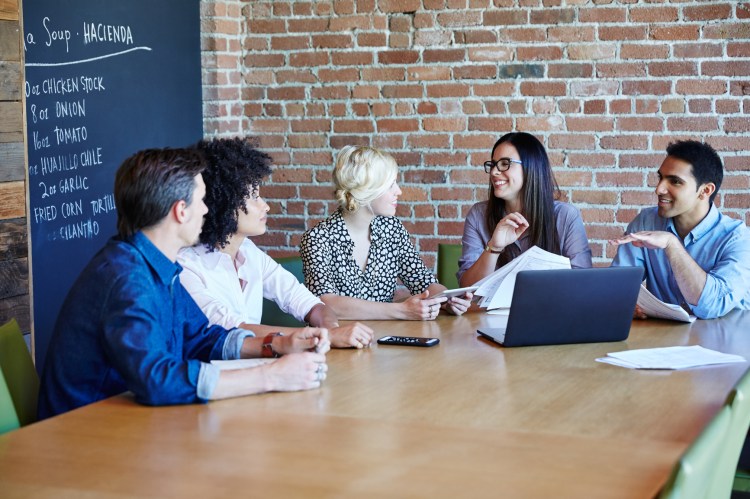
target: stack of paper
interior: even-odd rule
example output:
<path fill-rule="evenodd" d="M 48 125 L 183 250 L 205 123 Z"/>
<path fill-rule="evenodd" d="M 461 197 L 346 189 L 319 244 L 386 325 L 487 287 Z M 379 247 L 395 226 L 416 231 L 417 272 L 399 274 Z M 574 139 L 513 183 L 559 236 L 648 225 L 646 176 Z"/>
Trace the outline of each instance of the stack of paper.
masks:
<path fill-rule="evenodd" d="M 637 303 L 644 313 L 650 317 L 693 323 L 696 319 L 695 315 L 691 315 L 680 306 L 663 302 L 657 298 L 643 285 L 641 285 Z"/>
<path fill-rule="evenodd" d="M 493 273 L 476 283 L 477 288 L 474 294 L 483 298 L 478 301 L 479 306 L 493 309 L 510 307 L 517 273 L 526 270 L 571 269 L 569 258 L 551 253 L 541 249 L 537 246 L 533 246 L 516 258 Z"/>
<path fill-rule="evenodd" d="M 722 353 L 696 345 L 694 346 L 683 346 L 634 350 L 612 353 L 608 353 L 606 357 L 596 359 L 596 361 L 633 369 L 681 369 L 718 364 L 743 362 L 747 361 L 742 356 Z"/>

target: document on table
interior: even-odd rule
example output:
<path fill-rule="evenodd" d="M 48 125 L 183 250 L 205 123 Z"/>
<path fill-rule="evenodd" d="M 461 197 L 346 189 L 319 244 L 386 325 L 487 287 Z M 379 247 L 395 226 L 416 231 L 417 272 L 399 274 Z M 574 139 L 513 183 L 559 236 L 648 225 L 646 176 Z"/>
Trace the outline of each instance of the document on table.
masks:
<path fill-rule="evenodd" d="M 660 369 L 673 370 L 717 364 L 747 362 L 744 357 L 732 354 L 726 354 L 705 348 L 698 345 L 692 346 L 682 346 L 647 349 L 632 350 L 612 353 L 608 353 L 606 357 L 597 358 L 596 361 L 633 369 Z"/>
<path fill-rule="evenodd" d="M 678 305 L 665 303 L 656 298 L 642 283 L 639 294 L 637 304 L 643 311 L 649 317 L 673 320 L 692 323 L 696 320 L 695 316 L 690 314 Z"/>
<path fill-rule="evenodd" d="M 276 358 L 254 358 L 250 359 L 220 360 L 212 360 L 211 364 L 216 366 L 223 370 L 230 370 L 248 368 L 256 367 L 271 363 L 277 360 Z"/>

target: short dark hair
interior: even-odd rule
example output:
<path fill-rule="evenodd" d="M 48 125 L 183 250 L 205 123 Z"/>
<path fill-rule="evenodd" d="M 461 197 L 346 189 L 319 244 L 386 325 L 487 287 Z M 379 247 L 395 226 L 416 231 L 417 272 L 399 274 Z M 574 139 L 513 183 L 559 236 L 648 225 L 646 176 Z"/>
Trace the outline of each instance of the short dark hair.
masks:
<path fill-rule="evenodd" d="M 684 140 L 671 143 L 667 146 L 666 151 L 668 155 L 677 158 L 690 164 L 692 172 L 698 186 L 708 183 L 714 183 L 715 189 L 709 199 L 709 203 L 712 204 L 715 197 L 718 192 L 723 180 L 723 164 L 717 152 L 708 144 L 693 140 Z"/>
<path fill-rule="evenodd" d="M 130 237 L 138 231 L 154 226 L 166 217 L 175 202 L 183 200 L 190 205 L 195 184 L 195 177 L 204 170 L 204 162 L 200 154 L 194 150 L 164 148 L 166 149 L 150 149 L 139 151 L 125 160 L 118 169 L 115 178 L 114 195 L 117 212 L 117 228 L 121 237 Z"/>
<path fill-rule="evenodd" d="M 524 177 L 521 193 L 524 215 L 530 225 L 528 231 L 532 244 L 552 253 L 561 254 L 560 243 L 555 220 L 554 201 L 560 193 L 552 171 L 546 151 L 542 143 L 534 136 L 525 132 L 512 132 L 504 135 L 496 142 L 492 149 L 491 158 L 494 157 L 494 151 L 502 144 L 507 142 L 514 146 L 520 156 Z M 495 197 L 493 187 L 490 182 L 489 191 L 489 201 L 485 221 L 490 234 L 492 234 L 498 222 L 507 214 L 504 200 Z M 497 260 L 502 266 L 516 256 L 513 252 L 514 248 L 510 248 Z"/>
<path fill-rule="evenodd" d="M 203 176 L 206 187 L 205 202 L 209 210 L 205 217 L 199 241 L 211 248 L 223 247 L 229 242 L 229 238 L 237 231 L 239 210 L 246 210 L 245 201 L 271 172 L 272 157 L 257 149 L 254 141 L 245 138 L 201 140 L 195 147 L 204 155 L 207 164 Z"/>

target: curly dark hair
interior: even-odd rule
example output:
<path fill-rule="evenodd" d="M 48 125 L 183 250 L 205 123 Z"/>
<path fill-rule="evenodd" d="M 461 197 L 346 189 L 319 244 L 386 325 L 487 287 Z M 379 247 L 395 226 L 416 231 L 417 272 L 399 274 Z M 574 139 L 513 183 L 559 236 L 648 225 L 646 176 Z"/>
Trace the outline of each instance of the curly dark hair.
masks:
<path fill-rule="evenodd" d="M 205 217 L 199 241 L 211 248 L 225 247 L 232 235 L 237 231 L 239 210 L 246 210 L 245 201 L 271 172 L 272 157 L 257 149 L 254 142 L 246 138 L 238 138 L 228 139 L 218 138 L 199 142 L 195 147 L 205 156 L 206 164 L 203 176 L 206 187 L 205 203 L 209 209 Z"/>

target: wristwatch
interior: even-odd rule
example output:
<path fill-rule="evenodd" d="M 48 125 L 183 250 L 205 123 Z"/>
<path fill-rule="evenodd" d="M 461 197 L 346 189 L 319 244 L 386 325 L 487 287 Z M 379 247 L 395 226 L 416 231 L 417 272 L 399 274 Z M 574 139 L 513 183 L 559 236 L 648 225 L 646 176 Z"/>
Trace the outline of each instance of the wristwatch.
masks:
<path fill-rule="evenodd" d="M 493 247 L 488 244 L 485 248 L 485 251 L 487 251 L 493 254 L 499 254 L 503 253 L 504 249 L 505 248 L 499 249 L 499 250 Z"/>
<path fill-rule="evenodd" d="M 282 332 L 274 332 L 276 333 L 271 333 L 264 337 L 262 345 L 261 353 L 261 357 L 266 358 L 277 358 L 282 356 L 273 350 L 272 344 L 273 338 L 277 336 L 283 336 Z"/>

